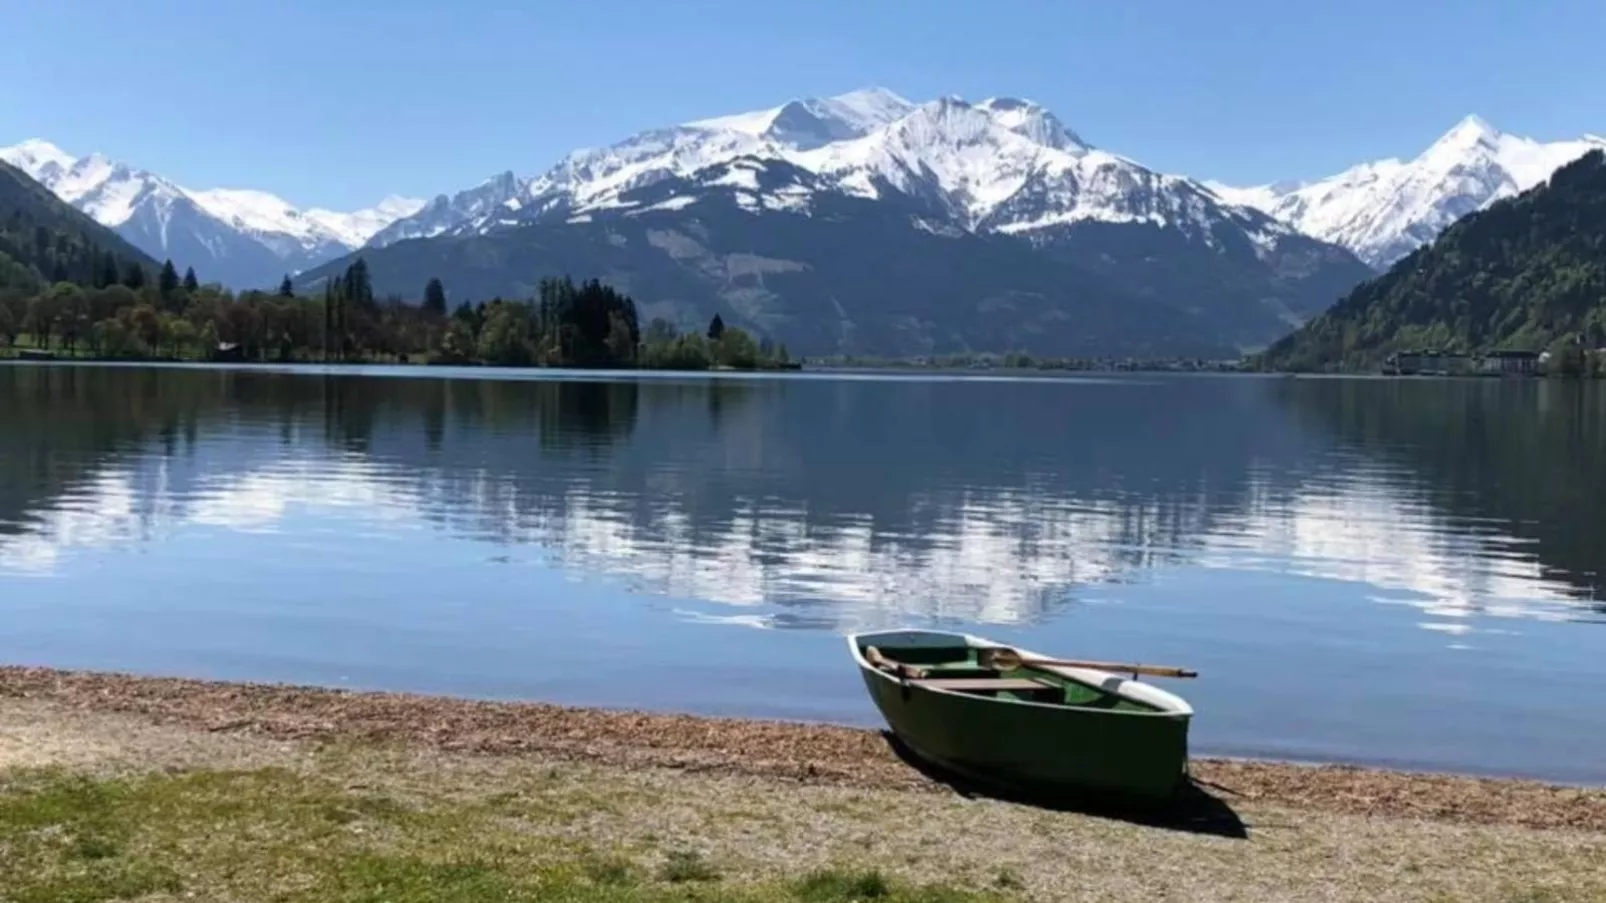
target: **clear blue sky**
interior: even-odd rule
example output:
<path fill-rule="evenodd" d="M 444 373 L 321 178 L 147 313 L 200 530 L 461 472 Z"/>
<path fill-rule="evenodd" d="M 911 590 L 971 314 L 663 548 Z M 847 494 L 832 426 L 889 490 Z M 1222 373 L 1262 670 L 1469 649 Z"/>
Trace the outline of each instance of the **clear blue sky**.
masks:
<path fill-rule="evenodd" d="M 357 208 L 392 192 L 422 196 L 463 188 L 499 170 L 536 173 L 574 147 L 611 143 L 645 127 L 775 105 L 788 99 L 881 84 L 917 101 L 943 94 L 1027 96 L 1047 105 L 1086 139 L 1161 170 L 1242 183 L 1324 175 L 1369 158 L 1414 154 L 1470 111 L 1508 131 L 1548 139 L 1606 132 L 1606 81 L 1599 69 L 1606 2 L 1438 0 L 923 0 L 590 0 L 558 3 L 529 0 L 53 0 L 10 3 L 0 17 L 0 145 L 42 136 L 77 154 L 100 151 L 195 187 L 262 187 L 301 205 Z"/>

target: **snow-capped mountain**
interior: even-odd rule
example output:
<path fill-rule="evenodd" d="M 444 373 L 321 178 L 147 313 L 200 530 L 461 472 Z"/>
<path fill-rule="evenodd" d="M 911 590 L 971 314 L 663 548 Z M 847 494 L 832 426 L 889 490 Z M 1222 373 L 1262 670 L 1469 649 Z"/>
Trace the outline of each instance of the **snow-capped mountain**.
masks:
<path fill-rule="evenodd" d="M 479 185 L 450 196 L 442 195 L 420 205 L 408 215 L 397 217 L 369 237 L 368 242 L 375 246 L 384 246 L 408 239 L 432 237 L 443 233 L 464 222 L 480 219 L 505 206 L 512 212 L 521 208 L 521 198 L 528 196 L 528 181 L 520 179 L 509 171 L 492 177 Z"/>
<path fill-rule="evenodd" d="M 1375 268 L 1383 269 L 1433 239 L 1448 225 L 1469 213 L 1539 185 L 1557 169 L 1595 148 L 1606 147 L 1606 138 L 1588 135 L 1578 140 L 1545 143 L 1503 133 L 1477 116 L 1468 116 L 1413 160 L 1388 159 L 1365 163 L 1328 178 L 1309 183 L 1287 182 L 1244 188 L 1208 183 L 1218 196 L 1231 203 L 1256 207 L 1306 234 L 1345 246 Z"/>
<path fill-rule="evenodd" d="M 874 199 L 895 195 L 926 199 L 939 217 L 929 227 L 1018 234 L 1081 222 L 1139 223 L 1184 229 L 1208 241 L 1214 223 L 1229 221 L 1250 236 L 1255 247 L 1270 248 L 1294 231 L 1257 211 L 1235 208 L 1189 178 L 1155 173 L 1124 157 L 1091 146 L 1039 104 L 1015 98 L 991 98 L 974 104 L 952 96 L 917 105 L 882 88 L 869 88 L 829 98 L 791 101 L 778 107 L 646 131 L 607 148 L 576 150 L 539 177 L 520 179 L 509 171 L 453 196 L 439 196 L 414 216 L 401 219 L 372 237 L 376 248 L 407 238 L 472 234 L 555 215 L 570 217 L 621 208 L 621 195 L 665 179 L 690 177 L 742 158 L 783 161 L 821 178 L 827 191 Z M 794 190 L 787 198 L 768 198 L 756 205 L 807 213 L 808 198 Z M 722 169 L 724 178 L 743 177 Z"/>
<path fill-rule="evenodd" d="M 667 178 L 687 176 L 696 171 L 745 156 L 786 160 L 798 152 L 861 136 L 907 114 L 915 105 L 884 89 L 867 89 L 831 98 L 794 101 L 772 109 L 705 120 L 643 132 L 608 148 L 575 150 L 541 176 L 520 178 L 508 170 L 457 194 L 436 196 L 414 215 L 400 219 L 374 235 L 369 244 L 380 247 L 405 239 L 474 232 L 560 210 L 572 215 L 615 205 L 619 194 Z"/>
<path fill-rule="evenodd" d="M 170 258 L 181 266 L 193 266 L 203 278 L 237 287 L 273 286 L 285 272 L 295 273 L 357 248 L 394 220 L 418 212 L 424 202 L 390 196 L 373 208 L 347 213 L 318 209 L 299 210 L 282 199 L 264 192 L 232 189 L 190 190 L 156 174 L 94 154 L 78 158 L 43 140 L 34 139 L 0 150 L 0 159 L 19 168 L 64 200 L 114 230 L 157 259 Z"/>
<path fill-rule="evenodd" d="M 773 139 L 784 145 L 806 150 L 835 141 L 859 137 L 907 115 L 916 106 L 893 92 L 879 88 L 867 88 L 830 98 L 794 100 L 776 108 L 692 122 L 687 127 L 715 132 L 729 131 Z"/>
<path fill-rule="evenodd" d="M 1003 97 L 971 102 L 952 96 L 916 104 L 884 89 L 870 88 L 833 97 L 795 100 L 768 109 L 644 131 L 608 147 L 576 150 L 537 176 L 506 172 L 454 195 L 443 195 L 374 235 L 364 250 L 377 290 L 411 292 L 435 275 L 459 298 L 525 295 L 540 275 L 595 275 L 632 292 L 645 309 L 691 324 L 714 313 L 805 349 L 880 353 L 980 347 L 1192 353 L 1261 345 L 1334 302 L 1370 271 L 1342 248 L 1312 239 L 1254 208 L 1230 204 L 1193 179 L 1157 172 L 1090 143 L 1036 102 Z M 308 289 L 348 261 L 336 261 L 305 274 Z M 906 305 L 892 298 L 903 291 L 922 295 Z"/>
<path fill-rule="evenodd" d="M 205 191 L 190 192 L 190 196 L 207 212 L 240 231 L 260 236 L 266 241 L 288 241 L 301 250 L 313 250 L 329 245 L 338 245 L 348 250 L 362 245 L 378 231 L 397 219 L 414 214 L 424 205 L 422 201 L 390 195 L 374 207 L 348 213 L 312 208 L 302 211 L 274 195 L 256 190 L 214 189 Z"/>

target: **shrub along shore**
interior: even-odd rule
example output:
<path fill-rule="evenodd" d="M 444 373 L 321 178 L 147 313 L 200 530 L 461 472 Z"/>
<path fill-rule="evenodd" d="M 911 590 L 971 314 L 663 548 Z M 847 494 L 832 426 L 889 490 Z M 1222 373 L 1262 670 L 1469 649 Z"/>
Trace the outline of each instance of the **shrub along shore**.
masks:
<path fill-rule="evenodd" d="M 900 760 L 880 732 L 851 728 L 11 667 L 0 669 L 0 851 L 0 884 L 18 900 L 226 898 L 236 900 L 1107 900 L 1168 898 L 1191 900 L 1601 900 L 1606 893 L 1606 791 L 1518 781 L 1227 760 L 1195 760 L 1195 798 L 1160 816 L 1058 811 L 962 794 Z"/>

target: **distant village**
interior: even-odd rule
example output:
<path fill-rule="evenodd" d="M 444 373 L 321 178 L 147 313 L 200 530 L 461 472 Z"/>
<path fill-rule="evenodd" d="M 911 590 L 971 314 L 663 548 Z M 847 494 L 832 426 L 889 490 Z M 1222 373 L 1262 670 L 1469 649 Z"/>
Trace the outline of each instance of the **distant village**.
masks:
<path fill-rule="evenodd" d="M 1383 364 L 1383 373 L 1391 375 L 1541 375 L 1550 357 L 1550 352 L 1516 351 L 1493 351 L 1481 354 L 1436 350 L 1408 350 L 1390 354 Z"/>
<path fill-rule="evenodd" d="M 1385 359 L 1381 369 L 1385 375 L 1475 376 L 1606 376 L 1606 348 L 1588 348 L 1580 344 L 1562 344 L 1558 350 L 1541 352 L 1513 350 L 1492 351 L 1476 354 L 1442 350 L 1412 350 L 1396 352 Z"/>

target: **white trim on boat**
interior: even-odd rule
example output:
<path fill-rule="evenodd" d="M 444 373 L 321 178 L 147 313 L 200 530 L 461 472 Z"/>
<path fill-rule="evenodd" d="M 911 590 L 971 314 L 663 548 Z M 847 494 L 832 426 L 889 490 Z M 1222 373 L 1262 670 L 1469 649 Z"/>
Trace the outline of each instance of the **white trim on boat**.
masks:
<path fill-rule="evenodd" d="M 1160 710 L 1157 714 L 1192 716 L 1193 710 L 1190 704 L 1180 697 L 1152 684 L 1130 679 L 1116 673 L 1090 668 L 1059 666 L 1039 666 L 1044 670 L 1131 700 L 1152 706 Z M 919 647 L 935 645 L 932 640 L 959 641 L 971 648 L 1005 648 L 1006 644 L 967 634 L 914 629 L 900 629 L 849 634 L 846 638 L 853 658 L 862 668 L 894 681 L 894 677 L 870 665 L 859 652 L 861 644 L 890 649 Z M 1015 650 L 1026 660 L 1050 657 L 1016 646 L 1006 646 Z M 1058 705 L 1021 701 L 1019 704 L 1064 708 Z M 1123 712 L 1120 714 L 1140 716 L 1151 713 Z M 934 688 L 933 692 L 951 692 Z"/>

